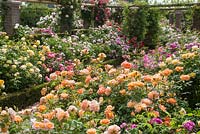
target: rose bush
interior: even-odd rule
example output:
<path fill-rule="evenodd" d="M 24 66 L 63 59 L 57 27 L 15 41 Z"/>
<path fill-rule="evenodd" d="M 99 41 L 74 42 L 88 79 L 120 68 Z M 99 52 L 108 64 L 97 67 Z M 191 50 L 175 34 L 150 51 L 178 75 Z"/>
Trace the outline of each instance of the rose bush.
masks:
<path fill-rule="evenodd" d="M 5 35 L 2 35 L 1 38 L 6 38 L 2 44 L 0 46 L 0 78 L 4 80 L 5 82 L 5 91 L 10 92 L 32 86 L 35 84 L 38 84 L 42 82 L 42 75 L 40 71 L 41 69 L 42 59 L 43 55 L 42 55 L 41 51 L 38 50 L 40 42 L 36 40 L 34 41 L 27 39 L 23 37 L 18 41 L 14 41 L 10 39 L 8 39 L 9 37 Z"/>
<path fill-rule="evenodd" d="M 137 133 L 141 132 L 148 133 L 176 133 L 199 132 L 198 120 L 199 122 L 199 112 L 187 113 L 184 107 L 184 101 L 177 97 L 174 87 L 174 81 L 170 80 L 174 72 L 174 70 L 167 68 L 159 71 L 153 74 L 144 73 L 134 70 L 132 63 L 126 61 L 122 62 L 121 67 L 116 68 L 111 65 L 102 65 L 106 55 L 101 52 L 96 59 L 92 59 L 91 64 L 86 66 L 76 60 L 73 62 L 74 68 L 68 71 L 57 71 L 49 75 L 50 81 L 59 81 L 59 84 L 55 88 L 50 91 L 49 87 L 43 88 L 41 92 L 43 96 L 40 100 L 39 104 L 29 109 L 25 109 L 21 111 L 17 112 L 10 108 L 1 111 L 1 131 L 8 131 L 11 133 L 64 133 L 105 133 L 109 134 L 116 133 Z M 177 74 L 187 80 L 187 77 Z"/>

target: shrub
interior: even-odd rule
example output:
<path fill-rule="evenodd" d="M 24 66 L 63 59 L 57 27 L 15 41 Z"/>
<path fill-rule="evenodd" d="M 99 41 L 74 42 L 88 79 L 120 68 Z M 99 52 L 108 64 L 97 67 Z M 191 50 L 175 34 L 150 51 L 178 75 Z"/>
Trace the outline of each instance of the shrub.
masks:
<path fill-rule="evenodd" d="M 137 37 L 137 41 L 143 41 L 145 38 L 145 34 L 146 36 L 147 31 L 146 27 L 148 26 L 147 17 L 147 9 L 146 7 L 142 7 L 138 9 L 128 9 L 128 7 L 127 6 L 124 10 L 124 14 L 125 18 L 124 16 L 123 26 L 123 30 L 125 34 L 126 35 L 130 38 L 135 37 Z"/>
<path fill-rule="evenodd" d="M 84 8 L 82 8 L 81 12 L 81 16 L 84 22 L 83 21 L 84 25 L 84 28 L 89 28 L 91 26 L 93 19 L 93 18 L 92 14 L 93 16 L 92 11 L 93 8 L 92 7 L 84 6 Z"/>
<path fill-rule="evenodd" d="M 26 6 L 22 6 L 21 8 L 20 15 L 20 21 L 21 25 L 28 25 L 30 27 L 36 27 L 37 22 L 40 20 L 40 17 L 43 17 L 49 14 L 50 14 L 51 11 L 52 10 L 45 5 L 41 4 L 30 4 Z"/>
<path fill-rule="evenodd" d="M 145 36 L 144 42 L 145 46 L 146 46 L 151 49 L 155 48 L 156 44 L 157 46 L 158 41 L 159 37 L 158 39 L 160 32 L 160 27 L 159 23 L 160 19 L 160 14 L 158 9 L 149 9 L 148 12 L 147 20 L 148 24 L 147 28 L 147 32 Z"/>
<path fill-rule="evenodd" d="M 125 8 L 124 13 L 123 28 L 124 34 L 127 35 L 131 40 L 133 37 L 137 38 L 137 42 L 139 42 L 143 41 L 145 46 L 152 49 L 153 47 L 154 49 L 156 45 L 158 40 L 159 30 L 160 29 L 159 24 L 159 14 L 158 10 L 154 9 L 151 9 L 145 6 L 143 6 L 136 9 L 131 9 Z"/>
<path fill-rule="evenodd" d="M 60 27 L 61 32 L 65 32 L 67 30 L 68 32 L 72 32 L 71 31 L 74 27 L 75 15 L 78 12 L 80 12 L 80 7 L 81 1 L 79 0 L 60 0 L 59 3 L 59 4 L 63 5 L 62 6 L 60 10 L 61 11 L 60 18 Z"/>
<path fill-rule="evenodd" d="M 38 53 L 42 53 L 37 50 L 38 41 L 32 42 L 23 38 L 19 41 L 14 41 L 10 40 L 7 36 L 5 36 L 4 43 L 0 45 L 0 78 L 6 81 L 5 84 L 5 91 L 8 92 L 13 92 L 17 90 L 21 90 L 24 88 L 31 86 L 35 84 L 38 84 L 42 82 L 42 75 L 41 72 L 40 73 L 42 61 L 41 62 L 42 55 Z"/>

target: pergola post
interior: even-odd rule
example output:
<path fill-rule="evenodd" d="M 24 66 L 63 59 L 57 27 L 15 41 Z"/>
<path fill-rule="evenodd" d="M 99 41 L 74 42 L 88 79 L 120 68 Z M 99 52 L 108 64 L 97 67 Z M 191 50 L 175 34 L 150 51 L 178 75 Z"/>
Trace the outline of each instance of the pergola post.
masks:
<path fill-rule="evenodd" d="M 19 7 L 21 3 L 20 1 L 11 1 L 13 0 L 5 2 L 7 3 L 8 9 L 6 13 L 5 20 L 4 24 L 5 30 L 6 31 L 8 35 L 12 35 L 14 31 L 14 28 L 15 24 L 19 23 L 20 21 L 20 11 Z"/>
<path fill-rule="evenodd" d="M 175 12 L 175 27 L 179 29 L 181 29 L 182 23 L 181 23 L 183 15 L 182 11 L 178 10 L 176 11 Z"/>
<path fill-rule="evenodd" d="M 174 13 L 170 13 L 169 16 L 169 24 L 172 25 L 174 24 Z"/>

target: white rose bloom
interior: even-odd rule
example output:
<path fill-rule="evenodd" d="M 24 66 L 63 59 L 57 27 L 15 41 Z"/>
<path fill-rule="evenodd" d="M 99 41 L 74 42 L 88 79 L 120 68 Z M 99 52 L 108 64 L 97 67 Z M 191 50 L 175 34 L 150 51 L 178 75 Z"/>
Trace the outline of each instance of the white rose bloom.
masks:
<path fill-rule="evenodd" d="M 22 65 L 21 67 L 20 65 L 20 69 L 24 70 L 28 67 L 26 65 Z"/>

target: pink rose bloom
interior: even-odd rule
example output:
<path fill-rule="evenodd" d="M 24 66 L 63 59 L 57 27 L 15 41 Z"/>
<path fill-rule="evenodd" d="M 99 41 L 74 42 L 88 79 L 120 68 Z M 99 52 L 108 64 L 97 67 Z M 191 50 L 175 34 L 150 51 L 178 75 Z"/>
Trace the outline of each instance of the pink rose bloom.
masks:
<path fill-rule="evenodd" d="M 81 104 L 81 109 L 85 111 L 89 108 L 90 101 L 87 100 L 83 100 Z"/>
<path fill-rule="evenodd" d="M 98 102 L 96 100 L 92 100 L 89 106 L 90 111 L 98 112 L 100 110 L 100 106 Z"/>
<path fill-rule="evenodd" d="M 106 132 L 106 134 L 120 134 L 120 127 L 116 125 L 112 125 L 110 126 L 109 126 Z"/>

